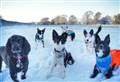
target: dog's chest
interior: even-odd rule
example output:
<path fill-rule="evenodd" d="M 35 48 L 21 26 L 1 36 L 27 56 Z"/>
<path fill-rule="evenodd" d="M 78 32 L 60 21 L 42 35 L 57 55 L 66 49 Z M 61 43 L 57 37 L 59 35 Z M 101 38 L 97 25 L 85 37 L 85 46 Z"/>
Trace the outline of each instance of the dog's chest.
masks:
<path fill-rule="evenodd" d="M 111 56 L 109 54 L 108 56 L 104 58 L 100 58 L 96 57 L 96 61 L 97 69 L 104 74 L 106 74 L 110 68 L 111 60 Z"/>
<path fill-rule="evenodd" d="M 64 59 L 66 55 L 66 51 L 64 50 L 59 52 L 55 51 L 54 52 L 54 59 L 57 64 L 60 64 L 64 62 Z"/>

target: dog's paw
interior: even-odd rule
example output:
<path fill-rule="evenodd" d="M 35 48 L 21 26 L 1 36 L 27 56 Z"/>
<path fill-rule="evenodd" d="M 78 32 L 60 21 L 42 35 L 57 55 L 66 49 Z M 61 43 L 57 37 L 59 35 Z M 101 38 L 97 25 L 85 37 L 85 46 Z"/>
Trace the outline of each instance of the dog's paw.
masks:
<path fill-rule="evenodd" d="M 91 78 L 95 78 L 95 75 L 93 74 L 89 77 Z"/>
<path fill-rule="evenodd" d="M 47 78 L 48 80 L 51 76 L 49 73 L 47 76 Z"/>
<path fill-rule="evenodd" d="M 26 78 L 25 76 L 21 76 L 22 81 L 23 79 L 27 79 Z"/>
<path fill-rule="evenodd" d="M 18 80 L 14 80 L 14 82 L 21 82 Z"/>

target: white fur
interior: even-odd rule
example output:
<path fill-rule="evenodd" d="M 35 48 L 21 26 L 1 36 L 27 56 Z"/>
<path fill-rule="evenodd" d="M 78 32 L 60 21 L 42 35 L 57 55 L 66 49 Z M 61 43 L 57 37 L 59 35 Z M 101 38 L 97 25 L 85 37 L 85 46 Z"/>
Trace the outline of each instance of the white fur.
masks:
<path fill-rule="evenodd" d="M 98 57 L 102 57 L 103 55 L 103 50 L 99 50 L 99 52 L 97 52 Z"/>
<path fill-rule="evenodd" d="M 58 51 L 62 51 L 62 50 L 64 47 L 63 43 L 62 45 L 61 42 L 58 43 L 60 44 L 55 43 L 54 46 L 54 48 Z"/>
<path fill-rule="evenodd" d="M 88 51 L 88 53 L 93 54 L 94 51 L 94 41 L 95 41 L 95 38 L 94 35 L 91 36 L 90 34 L 87 34 L 87 37 L 84 38 L 85 44 L 86 45 L 86 50 Z M 87 40 L 89 40 L 87 41 Z M 87 42 L 87 43 L 86 43 Z"/>
<path fill-rule="evenodd" d="M 56 53 L 54 53 L 53 56 L 51 64 L 50 69 L 48 73 L 47 78 L 50 78 L 54 69 L 58 64 L 62 69 L 58 69 L 61 70 L 63 71 L 60 73 L 62 73 L 61 76 L 62 74 L 61 78 L 64 79 L 65 77 L 65 70 L 64 61 L 64 57 L 62 56 L 63 57 L 58 57 Z M 61 42 L 58 44 L 55 43 L 54 45 L 56 50 L 58 51 L 62 51 L 64 47 L 65 46 L 61 44 Z"/>

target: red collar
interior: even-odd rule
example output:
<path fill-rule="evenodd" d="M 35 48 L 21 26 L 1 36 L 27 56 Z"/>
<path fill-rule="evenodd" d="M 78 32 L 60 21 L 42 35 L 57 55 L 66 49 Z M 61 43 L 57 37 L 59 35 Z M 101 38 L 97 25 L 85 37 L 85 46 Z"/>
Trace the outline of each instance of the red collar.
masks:
<path fill-rule="evenodd" d="M 24 57 L 18 57 L 14 55 L 13 54 L 13 58 L 18 59 L 16 60 L 21 59 Z"/>
<path fill-rule="evenodd" d="M 27 56 L 21 56 L 19 57 L 14 55 L 16 55 L 15 53 L 12 57 L 18 60 L 19 58 L 20 60 L 25 57 Z"/>

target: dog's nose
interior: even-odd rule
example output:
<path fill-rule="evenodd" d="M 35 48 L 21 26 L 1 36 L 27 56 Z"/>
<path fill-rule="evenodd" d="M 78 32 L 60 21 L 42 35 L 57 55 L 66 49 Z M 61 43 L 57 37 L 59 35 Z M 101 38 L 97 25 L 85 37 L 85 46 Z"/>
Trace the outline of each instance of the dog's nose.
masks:
<path fill-rule="evenodd" d="M 98 48 L 103 49 L 103 45 L 99 45 L 101 46 Z"/>
<path fill-rule="evenodd" d="M 87 43 L 89 41 L 87 38 Z"/>

